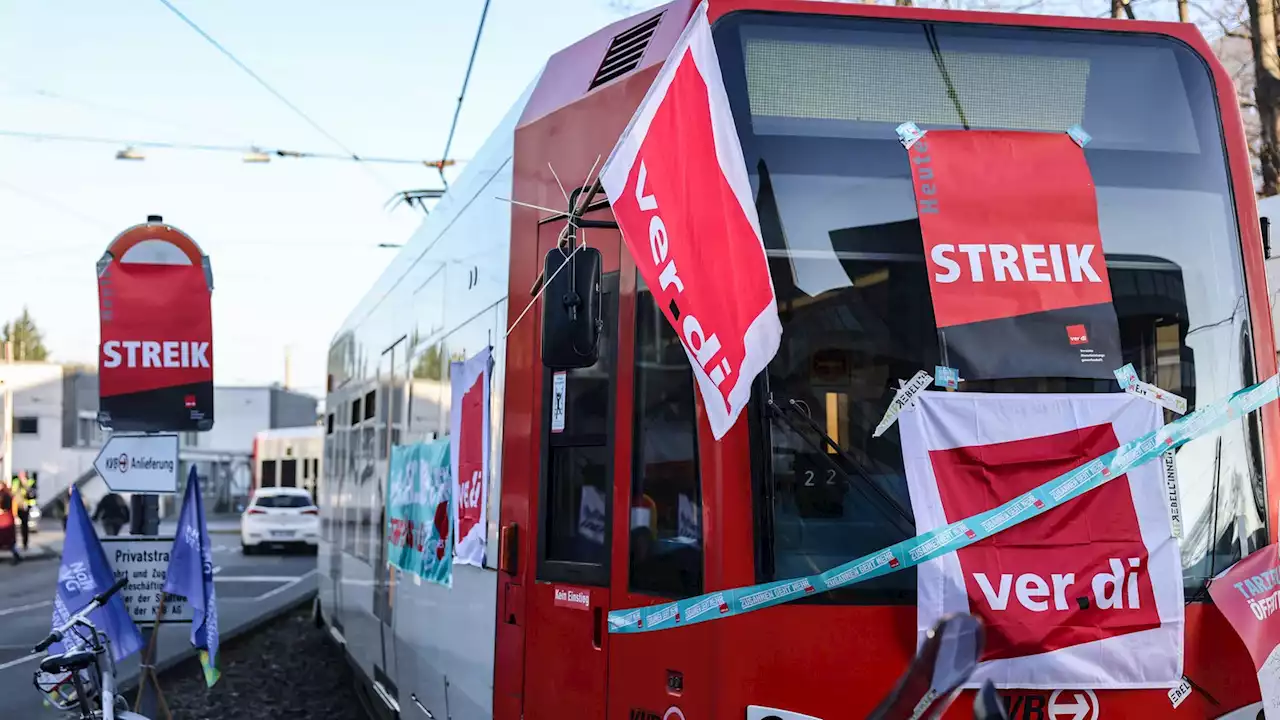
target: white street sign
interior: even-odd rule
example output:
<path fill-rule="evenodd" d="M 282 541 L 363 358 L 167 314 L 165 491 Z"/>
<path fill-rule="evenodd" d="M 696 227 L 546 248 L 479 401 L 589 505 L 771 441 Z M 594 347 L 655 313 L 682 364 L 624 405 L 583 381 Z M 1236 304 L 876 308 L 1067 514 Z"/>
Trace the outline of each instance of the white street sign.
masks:
<path fill-rule="evenodd" d="M 119 593 L 134 623 L 149 624 L 155 621 L 170 559 L 173 537 L 117 538 L 108 537 L 101 540 L 116 578 L 128 576 L 129 582 Z M 192 608 L 183 597 L 169 594 L 166 598 L 162 623 L 191 622 L 194 616 Z"/>
<path fill-rule="evenodd" d="M 94 461 L 94 467 L 103 478 L 110 489 L 116 492 L 175 493 L 177 485 L 179 438 L 174 434 L 158 434 L 154 435 L 112 435 L 104 445 Z"/>

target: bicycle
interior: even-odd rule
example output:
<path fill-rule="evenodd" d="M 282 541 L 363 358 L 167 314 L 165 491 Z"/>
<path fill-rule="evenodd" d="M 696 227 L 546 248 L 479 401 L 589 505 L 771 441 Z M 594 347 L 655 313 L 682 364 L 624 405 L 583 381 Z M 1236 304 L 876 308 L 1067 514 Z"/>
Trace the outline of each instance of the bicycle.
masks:
<path fill-rule="evenodd" d="M 69 635 L 79 641 L 65 652 L 47 657 L 41 661 L 39 671 L 34 675 L 33 684 L 59 710 L 68 711 L 78 709 L 78 720 L 149 720 L 145 716 L 129 711 L 124 697 L 117 694 L 116 677 L 116 666 L 112 655 L 110 637 L 98 630 L 87 615 L 102 606 L 117 592 L 127 584 L 127 578 L 121 578 L 51 633 L 33 648 L 33 652 L 42 652 Z M 42 685 L 41 677 L 45 675 L 58 676 L 67 673 L 48 687 Z M 82 629 L 88 629 L 88 637 L 81 633 Z M 73 689 L 66 688 L 68 681 L 73 685 Z"/>

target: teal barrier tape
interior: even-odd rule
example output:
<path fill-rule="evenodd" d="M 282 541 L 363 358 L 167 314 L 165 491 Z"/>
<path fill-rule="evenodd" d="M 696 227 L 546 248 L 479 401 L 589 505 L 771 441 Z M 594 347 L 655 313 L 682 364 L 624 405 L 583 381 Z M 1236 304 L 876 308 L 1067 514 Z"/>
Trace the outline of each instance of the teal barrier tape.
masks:
<path fill-rule="evenodd" d="M 1280 376 L 1274 376 L 1263 382 L 1239 391 L 1224 400 L 1217 401 L 1095 459 L 993 509 L 930 531 L 813 575 L 709 593 L 684 600 L 645 607 L 611 611 L 607 619 L 610 634 L 649 632 L 725 618 L 771 607 L 804 597 L 857 583 L 911 567 L 972 544 L 1042 514 L 1188 442 L 1210 432 L 1277 399 Z"/>
<path fill-rule="evenodd" d="M 957 389 L 960 378 L 958 369 L 942 366 L 935 366 L 934 385 L 937 386 L 952 389 Z"/>

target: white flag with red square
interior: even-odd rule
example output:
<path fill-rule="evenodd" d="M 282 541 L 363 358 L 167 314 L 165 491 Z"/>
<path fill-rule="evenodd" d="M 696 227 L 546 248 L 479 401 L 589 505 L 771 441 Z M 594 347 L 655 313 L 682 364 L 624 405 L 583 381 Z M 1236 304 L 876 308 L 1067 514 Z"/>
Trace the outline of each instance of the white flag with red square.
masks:
<path fill-rule="evenodd" d="M 748 174 L 724 85 L 703 1 L 695 12 L 602 170 L 601 179 L 626 244 L 659 309 L 675 329 L 692 364 L 713 435 L 719 440 L 733 425 L 750 398 L 751 383 L 778 351 L 782 330 Z"/>
<path fill-rule="evenodd" d="M 1053 509 L 961 549 L 918 566 L 917 630 L 920 638 L 945 613 L 972 613 L 984 621 L 984 659 L 966 686 L 975 688 L 988 678 L 1001 687 L 1044 689 L 1073 688 L 1117 689 L 1173 687 L 1182 677 L 1184 614 L 1182 568 L 1164 490 L 1162 463 L 1149 462 Z M 918 533 L 924 533 L 1023 497 L 1034 488 L 1163 426 L 1162 408 L 1129 394 L 996 394 L 924 392 L 899 418 L 905 469 Z"/>

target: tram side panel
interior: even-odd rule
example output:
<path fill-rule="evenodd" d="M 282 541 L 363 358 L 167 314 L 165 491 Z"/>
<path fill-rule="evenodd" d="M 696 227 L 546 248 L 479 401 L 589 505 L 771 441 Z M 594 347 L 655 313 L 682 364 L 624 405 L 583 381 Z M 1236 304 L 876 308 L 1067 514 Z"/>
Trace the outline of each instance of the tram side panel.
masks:
<path fill-rule="evenodd" d="M 334 431 L 326 435 L 335 483 L 327 509 L 329 554 L 319 564 L 336 618 L 346 637 L 348 655 L 367 685 L 377 680 L 406 709 L 416 701 L 435 715 L 460 719 L 492 717 L 496 547 L 502 407 L 511 207 L 497 198 L 511 198 L 511 150 L 522 97 L 400 255 L 361 303 L 335 340 L 330 372 L 346 382 L 331 390 L 329 407 L 334 408 Z M 489 531 L 491 545 L 486 569 L 455 565 L 452 589 L 414 580 L 411 574 L 386 569 L 383 501 L 388 469 L 379 431 L 390 431 L 391 444 L 411 444 L 449 435 L 449 362 L 473 356 L 487 346 L 493 347 Z M 392 572 L 388 602 L 379 602 L 378 594 Z M 386 424 L 380 405 L 388 402 L 396 415 Z M 373 391 L 375 410 L 367 422 L 368 393 Z M 404 401 L 390 399 L 389 387 L 399 388 Z M 390 385 L 384 374 L 392 365 Z"/>

